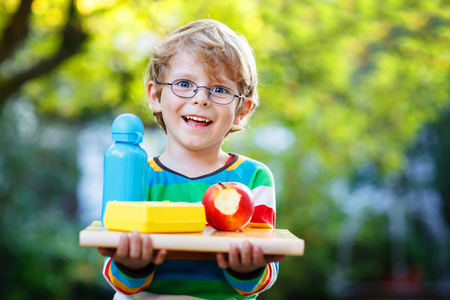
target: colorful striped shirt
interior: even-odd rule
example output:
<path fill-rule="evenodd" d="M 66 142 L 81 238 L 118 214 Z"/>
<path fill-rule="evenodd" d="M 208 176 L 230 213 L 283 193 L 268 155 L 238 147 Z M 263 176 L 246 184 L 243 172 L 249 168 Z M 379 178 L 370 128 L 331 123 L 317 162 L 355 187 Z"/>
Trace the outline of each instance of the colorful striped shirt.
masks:
<path fill-rule="evenodd" d="M 209 256 L 192 253 L 188 256 L 178 257 L 173 255 L 167 257 L 163 264 L 149 267 L 148 271 L 141 274 L 134 274 L 116 263 L 108 256 L 105 261 L 103 274 L 112 287 L 123 294 L 134 294 L 144 290 L 157 294 L 186 295 L 206 299 L 255 299 L 258 294 L 270 288 L 275 281 L 278 273 L 278 262 L 272 263 L 250 274 L 239 274 L 229 270 L 220 269 L 214 255 Z M 252 191 L 255 203 L 254 213 L 249 226 L 275 228 L 275 195 L 273 175 L 264 164 L 240 155 L 233 154 L 234 158 L 223 167 L 210 174 L 194 178 L 190 178 L 169 169 L 161 164 L 157 156 L 149 161 L 150 166 L 148 175 L 147 200 L 152 201 L 160 201 L 187 202 L 196 203 L 201 202 L 204 193 L 208 187 L 219 182 L 239 182 L 248 186 Z"/>

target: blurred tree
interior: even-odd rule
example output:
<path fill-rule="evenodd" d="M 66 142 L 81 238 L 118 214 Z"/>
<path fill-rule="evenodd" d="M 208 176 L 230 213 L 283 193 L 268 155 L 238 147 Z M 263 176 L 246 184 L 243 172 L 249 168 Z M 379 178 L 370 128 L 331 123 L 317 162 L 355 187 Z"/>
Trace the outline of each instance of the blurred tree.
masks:
<path fill-rule="evenodd" d="M 102 260 L 94 249 L 83 249 L 78 246 L 78 232 L 76 190 L 78 171 L 76 155 L 77 149 L 77 140 L 74 136 L 78 130 L 74 125 L 36 114 L 32 106 L 27 101 L 17 100 L 4 106 L 0 114 L 0 146 L 2 150 L 0 156 L 0 256 L 4 258 L 0 279 L 1 299 L 98 299 L 103 296 L 111 298 L 111 292 L 103 282 L 101 274 Z"/>
<path fill-rule="evenodd" d="M 19 91 L 20 87 L 28 81 L 35 79 L 52 71 L 59 66 L 65 61 L 80 51 L 82 46 L 86 39 L 86 35 L 82 29 L 79 15 L 74 1 L 70 1 L 66 18 L 65 24 L 57 30 L 56 34 L 60 40 L 59 45 L 44 57 L 39 57 L 37 61 L 33 60 L 7 76 L 0 81 L 0 107 L 3 106 L 8 97 L 13 93 Z M 10 16 L 9 23 L 5 24 L 0 45 L 0 64 L 6 61 L 14 62 L 14 55 L 18 48 L 27 42 L 29 35 L 33 0 L 22 0 L 16 12 Z M 39 1 L 34 2 L 39 4 Z"/>

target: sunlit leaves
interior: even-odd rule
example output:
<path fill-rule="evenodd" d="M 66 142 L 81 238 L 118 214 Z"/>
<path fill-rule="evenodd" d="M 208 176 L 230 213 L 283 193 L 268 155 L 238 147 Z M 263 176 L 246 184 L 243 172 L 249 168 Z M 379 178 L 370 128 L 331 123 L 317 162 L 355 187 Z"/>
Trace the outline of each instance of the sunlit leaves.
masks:
<path fill-rule="evenodd" d="M 93 1 L 89 0 L 78 0 L 76 3 L 77 7 L 81 14 L 86 15 L 88 15 L 97 11 L 106 10 L 108 10 L 119 4 L 118 2 L 122 2 L 124 1 L 112 0 Z"/>
<path fill-rule="evenodd" d="M 32 9 L 33 15 L 35 19 L 35 23 L 31 24 L 34 32 L 44 32 L 48 33 L 56 30 L 62 27 L 67 21 L 67 8 L 68 4 L 67 1 L 53 0 L 54 1 L 46 0 L 34 0 L 32 4 Z"/>

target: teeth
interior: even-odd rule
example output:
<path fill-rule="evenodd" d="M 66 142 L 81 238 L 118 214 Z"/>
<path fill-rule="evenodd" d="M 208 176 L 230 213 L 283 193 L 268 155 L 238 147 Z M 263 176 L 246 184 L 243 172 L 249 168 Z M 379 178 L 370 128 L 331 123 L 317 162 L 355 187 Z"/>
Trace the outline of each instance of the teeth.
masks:
<path fill-rule="evenodd" d="M 185 119 L 190 119 L 195 121 L 204 122 L 210 123 L 211 121 L 211 120 L 195 116 L 185 116 Z"/>

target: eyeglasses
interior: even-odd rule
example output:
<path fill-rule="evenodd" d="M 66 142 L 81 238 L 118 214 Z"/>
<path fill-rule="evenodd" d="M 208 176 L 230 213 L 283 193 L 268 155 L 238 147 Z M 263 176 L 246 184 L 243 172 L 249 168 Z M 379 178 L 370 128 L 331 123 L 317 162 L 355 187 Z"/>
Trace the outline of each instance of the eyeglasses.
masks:
<path fill-rule="evenodd" d="M 176 79 L 172 83 L 158 82 L 158 84 L 171 86 L 172 92 L 176 95 L 183 98 L 191 98 L 195 96 L 200 88 L 206 88 L 209 92 L 209 99 L 213 102 L 222 105 L 227 105 L 233 102 L 235 97 L 242 98 L 246 98 L 243 96 L 236 95 L 232 89 L 222 86 L 213 86 L 209 88 L 205 86 L 199 86 L 194 82 L 189 80 L 181 79 Z"/>

